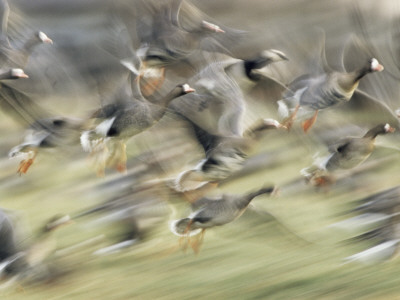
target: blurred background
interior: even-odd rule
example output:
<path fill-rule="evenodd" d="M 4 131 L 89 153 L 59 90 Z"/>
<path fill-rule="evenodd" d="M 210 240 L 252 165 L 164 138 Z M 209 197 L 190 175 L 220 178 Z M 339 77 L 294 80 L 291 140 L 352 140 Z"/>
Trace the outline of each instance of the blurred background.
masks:
<path fill-rule="evenodd" d="M 77 216 L 106 203 L 113 203 L 97 212 L 77 217 L 73 223 L 54 232 L 55 249 L 45 260 L 46 276 L 34 276 L 0 287 L 1 299 L 189 299 L 202 297 L 223 299 L 400 299 L 399 261 L 395 256 L 397 249 L 376 262 L 345 259 L 375 245 L 373 239 L 354 240 L 367 229 L 347 230 L 350 225 L 334 226 L 357 214 L 353 211 L 364 197 L 397 186 L 400 163 L 398 131 L 390 136 L 377 138 L 377 147 L 365 163 L 348 174 L 339 176 L 332 186 L 321 188 L 309 185 L 299 171 L 311 165 L 315 156 L 327 152 L 327 145 L 347 135 L 361 136 L 375 124 L 366 117 L 361 121 L 348 119 L 346 113 L 332 110 L 321 113 L 315 126 L 307 135 L 297 126 L 290 131 L 272 130 L 262 135 L 249 153 L 243 169 L 224 180 L 205 195 L 242 194 L 272 183 L 280 189 L 276 196 L 259 196 L 253 202 L 256 209 L 248 210 L 236 222 L 207 230 L 201 250 L 196 254 L 190 249 L 182 249 L 179 238 L 169 231 L 169 222 L 189 215 L 189 204 L 181 194 L 170 190 L 168 186 L 158 186 L 158 179 L 171 178 L 197 164 L 204 156 L 201 147 L 190 134 L 186 135 L 188 128 L 168 112 L 155 126 L 127 140 L 127 175 L 107 168 L 104 177 L 98 177 L 93 163 L 78 143 L 40 152 L 27 174 L 17 175 L 19 158 L 9 159 L 8 151 L 23 141 L 27 125 L 32 122 L 3 108 L 0 112 L 0 185 L 1 207 L 16 216 L 20 244 L 29 244 L 36 239 L 47 220 L 58 214 Z M 335 70 L 352 69 L 370 57 L 376 57 L 385 68 L 384 72 L 367 76 L 360 83 L 359 89 L 382 102 L 393 112 L 399 108 L 400 48 L 400 3 L 394 0 L 370 1 L 273 0 L 231 1 L 194 0 L 189 2 L 199 9 L 207 20 L 222 27 L 229 37 L 221 41 L 234 58 L 246 59 L 265 49 L 277 49 L 285 53 L 289 60 L 277 63 L 268 70 L 280 81 L 286 85 L 298 76 L 309 72 L 319 64 L 322 49 L 330 66 Z M 33 51 L 24 70 L 30 78 L 6 83 L 26 94 L 50 116 L 85 118 L 106 103 L 126 76 L 126 70 L 119 62 L 119 50 L 128 44 L 137 50 L 142 44 L 137 19 L 146 23 L 158 1 L 123 0 L 111 1 L 101 0 L 15 0 L 9 1 L 10 9 L 8 31 L 13 44 L 37 30 L 45 32 L 53 41 L 52 45 L 40 45 Z M 280 98 L 270 99 L 259 90 L 248 98 L 244 123 L 246 127 L 260 118 L 278 118 L 275 102 Z M 185 82 L 200 70 L 177 64 L 168 70 L 162 93 L 178 83 Z M 114 250 L 107 247 L 127 238 L 133 233 L 134 243 L 126 248 Z M 156 183 L 152 189 L 140 185 L 149 180 Z M 398 220 L 390 219 L 391 227 Z M 132 226 L 141 230 L 130 232 Z"/>

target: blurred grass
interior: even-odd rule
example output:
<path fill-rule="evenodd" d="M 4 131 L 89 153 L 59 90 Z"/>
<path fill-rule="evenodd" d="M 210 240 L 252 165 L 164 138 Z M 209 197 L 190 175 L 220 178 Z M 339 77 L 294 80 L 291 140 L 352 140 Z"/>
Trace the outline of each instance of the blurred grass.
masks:
<path fill-rule="evenodd" d="M 14 287 L 0 292 L 1 299 L 134 299 L 189 299 L 194 298 L 235 299 L 394 299 L 400 292 L 398 276 L 398 261 L 394 260 L 380 265 L 366 266 L 355 264 L 342 264 L 342 258 L 365 249 L 365 245 L 339 243 L 342 234 L 330 230 L 327 226 L 343 217 L 342 213 L 351 207 L 351 202 L 373 191 L 397 184 L 398 165 L 394 164 L 373 170 L 355 178 L 345 184 L 336 186 L 326 193 L 317 191 L 301 182 L 297 191 L 285 193 L 285 184 L 299 176 L 297 172 L 309 162 L 303 159 L 310 150 L 298 140 L 303 137 L 291 132 L 283 139 L 281 133 L 270 133 L 262 140 L 253 156 L 283 149 L 277 157 L 276 165 L 227 183 L 221 188 L 228 193 L 240 193 L 254 189 L 270 182 L 282 187 L 282 196 L 270 198 L 261 196 L 254 201 L 255 206 L 269 211 L 294 232 L 312 242 L 307 244 L 277 228 L 275 223 L 248 211 L 238 220 L 223 227 L 207 230 L 201 252 L 196 256 L 189 248 L 186 254 L 178 246 L 178 238 L 171 234 L 166 223 L 155 230 L 148 239 L 126 251 L 106 256 L 93 256 L 91 252 L 110 243 L 116 228 L 104 226 L 90 226 L 88 220 L 82 220 L 55 233 L 59 248 L 64 248 L 102 234 L 107 235 L 104 240 L 78 249 L 56 260 L 61 268 L 68 270 L 67 274 L 55 282 L 33 286 Z M 106 182 L 108 178 L 96 178 L 88 166 L 86 158 L 82 155 L 73 162 L 66 158 L 46 157 L 34 164 L 27 176 L 6 175 L 16 181 L 9 189 L 5 185 L 1 191 L 2 207 L 22 211 L 34 233 L 45 220 L 58 213 L 74 213 L 97 202 L 90 193 L 85 194 L 85 187 L 80 185 L 84 180 L 87 185 Z M 170 218 L 183 217 L 188 207 L 185 203 L 174 204 L 178 214 Z M 296 147 L 288 147 L 297 141 Z M 16 163 L 10 168 L 15 171 Z M 378 149 L 376 156 L 382 154 Z M 114 176 L 110 170 L 108 176 Z"/>
<path fill-rule="evenodd" d="M 57 265 L 68 272 L 55 282 L 29 286 L 15 286 L 0 291 L 0 299 L 68 299 L 75 300 L 98 299 L 333 299 L 400 299 L 399 260 L 394 260 L 378 265 L 342 264 L 342 259 L 366 248 L 368 243 L 353 244 L 339 243 L 347 234 L 328 229 L 329 225 L 346 217 L 343 213 L 352 208 L 352 202 L 369 194 L 398 184 L 399 164 L 397 155 L 395 163 L 379 166 L 342 182 L 327 192 L 317 191 L 300 180 L 289 186 L 287 184 L 299 179 L 299 170 L 311 164 L 314 153 L 324 148 L 311 142 L 312 138 L 294 130 L 290 132 L 269 132 L 259 143 L 252 155 L 253 159 L 272 159 L 266 167 L 228 182 L 221 187 L 224 192 L 242 193 L 272 182 L 281 188 L 281 196 L 273 198 L 262 196 L 253 201 L 255 206 L 269 211 L 294 232 L 312 243 L 308 244 L 282 230 L 267 218 L 247 211 L 240 219 L 223 227 L 207 230 L 201 251 L 197 256 L 189 249 L 185 254 L 178 246 L 178 238 L 168 230 L 167 222 L 153 231 L 146 240 L 126 251 L 106 256 L 92 256 L 94 251 L 111 243 L 118 227 L 90 225 L 90 219 L 83 219 L 55 233 L 59 249 L 67 248 L 94 237 L 105 235 L 104 239 L 73 251 L 67 255 L 55 258 Z M 121 176 L 109 169 L 105 178 L 96 178 L 84 153 L 77 147 L 76 151 L 60 151 L 51 155 L 41 154 L 26 176 L 16 176 L 18 160 L 8 160 L 6 156 L 9 149 L 21 141 L 23 129 L 0 111 L 0 129 L 2 133 L 0 149 L 0 191 L 1 207 L 19 211 L 33 235 L 52 216 L 59 213 L 74 213 L 104 200 L 102 196 L 91 192 L 93 186 Z M 339 56 L 350 21 L 337 22 L 337 14 L 346 8 L 329 1 L 296 1 L 296 9 L 289 0 L 282 6 L 281 1 L 257 1 L 253 6 L 238 0 L 233 7 L 245 7 L 254 18 L 243 19 L 244 9 L 226 9 L 226 1 L 195 1 L 198 5 L 218 20 L 230 26 L 263 32 L 254 43 L 265 48 L 285 46 L 292 61 L 296 63 L 296 52 L 303 46 L 308 51 L 309 45 L 295 47 L 286 41 L 286 33 L 309 29 L 309 25 L 324 24 L 330 45 L 328 58 Z M 151 131 L 129 140 L 128 147 L 129 164 L 135 165 L 134 157 L 150 147 L 168 148 L 163 134 L 156 131 L 166 125 L 162 124 Z M 196 163 L 201 154 L 194 144 L 179 159 L 162 165 L 166 172 L 185 168 L 188 163 Z M 186 216 L 188 204 L 174 201 L 176 212 L 170 219 Z M 388 150 L 377 149 L 368 161 L 392 155 Z M 267 111 L 258 111 L 258 116 L 270 116 Z M 323 124 L 323 113 L 315 126 Z"/>

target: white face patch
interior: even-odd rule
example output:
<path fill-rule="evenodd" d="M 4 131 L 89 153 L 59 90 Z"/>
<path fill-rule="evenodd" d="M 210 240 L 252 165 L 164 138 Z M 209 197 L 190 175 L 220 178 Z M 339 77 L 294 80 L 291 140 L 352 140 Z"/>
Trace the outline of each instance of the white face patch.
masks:
<path fill-rule="evenodd" d="M 396 130 L 389 125 L 391 124 L 386 123 L 384 127 L 385 132 L 393 132 Z"/>
<path fill-rule="evenodd" d="M 45 33 L 40 31 L 38 34 L 39 39 L 44 43 L 48 43 L 52 44 L 53 42 Z"/>
<path fill-rule="evenodd" d="M 373 58 L 371 62 L 371 67 L 372 69 L 376 69 L 378 67 L 379 63 L 377 60 L 378 59 Z"/>
<path fill-rule="evenodd" d="M 14 77 L 26 77 L 27 79 L 27 76 L 22 69 L 14 68 L 16 69 L 12 69 L 11 71 L 11 75 Z"/>
<path fill-rule="evenodd" d="M 186 94 L 195 92 L 196 90 L 186 83 L 183 85 L 182 84 L 182 88 L 183 90 Z"/>
<path fill-rule="evenodd" d="M 384 69 L 382 65 L 381 66 L 377 59 L 373 58 L 371 60 L 371 70 L 374 71 L 379 72 L 383 70 Z"/>

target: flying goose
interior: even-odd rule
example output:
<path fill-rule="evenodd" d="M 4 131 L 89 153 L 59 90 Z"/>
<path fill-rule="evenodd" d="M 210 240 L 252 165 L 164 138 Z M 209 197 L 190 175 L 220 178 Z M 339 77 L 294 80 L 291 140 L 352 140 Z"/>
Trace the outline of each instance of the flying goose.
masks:
<path fill-rule="evenodd" d="M 37 120 L 32 124 L 31 124 L 27 131 L 23 142 L 20 144 L 12 148 L 9 152 L 9 158 L 19 157 L 23 157 L 18 168 L 17 172 L 19 175 L 26 174 L 28 170 L 33 163 L 40 149 L 48 149 L 58 147 L 66 147 L 79 144 L 79 135 L 84 123 L 83 120 L 64 117 L 53 117 Z"/>
<path fill-rule="evenodd" d="M 398 251 L 400 239 L 399 234 L 400 187 L 396 186 L 378 192 L 356 201 L 359 205 L 350 211 L 357 214 L 355 217 L 340 222 L 336 224 L 332 224 L 331 227 L 342 228 L 347 231 L 358 231 L 356 236 L 351 238 L 352 241 L 366 241 L 373 242 L 373 246 L 360 252 L 345 258 L 344 260 L 346 263 L 353 262 L 360 262 L 366 264 L 372 264 L 381 263 L 394 258 Z"/>
<path fill-rule="evenodd" d="M 53 231 L 64 225 L 71 223 L 69 215 L 60 215 L 50 218 L 29 245 L 23 245 L 22 237 L 16 234 L 18 225 L 6 211 L 0 209 L 0 221 L 2 225 L 0 232 L 3 241 L 0 247 L 0 252 L 2 256 L 2 267 L 0 271 L 1 275 L 5 275 L 11 283 L 16 280 L 29 281 L 34 281 L 44 279 L 49 279 L 54 275 L 44 266 L 47 264 L 46 260 L 55 250 L 56 245 L 52 235 Z M 6 286 L 6 283 L 1 284 Z"/>
<path fill-rule="evenodd" d="M 324 159 L 321 162 L 318 166 L 313 166 L 307 169 L 302 170 L 303 175 L 317 184 L 324 184 L 327 178 L 325 172 L 329 174 L 338 170 L 349 169 L 354 168 L 366 160 L 372 153 L 375 147 L 375 140 L 378 135 L 383 135 L 394 132 L 395 129 L 387 123 L 385 124 L 380 124 L 370 129 L 361 137 L 349 137 L 341 139 L 330 147 L 330 154 Z"/>
<path fill-rule="evenodd" d="M 145 84 L 141 85 L 143 95 L 147 97 L 151 95 L 160 88 L 164 81 L 165 75 L 165 67 L 185 60 L 192 54 L 202 48 L 202 41 L 208 37 L 212 37 L 215 33 L 225 33 L 219 26 L 204 20 L 199 20 L 196 18 L 195 25 L 185 28 L 181 26 L 179 17 L 182 4 L 186 5 L 185 1 L 179 1 L 170 1 L 173 3 L 156 4 L 150 16 L 150 20 L 143 18 L 137 18 L 137 32 L 141 45 L 138 51 L 143 62 L 140 71 L 139 80 L 143 77 L 147 78 Z M 219 46 L 217 44 L 214 49 L 218 50 Z"/>
<path fill-rule="evenodd" d="M 168 106 L 174 99 L 196 91 L 187 84 L 179 84 L 155 103 L 146 100 L 141 94 L 138 80 L 135 79 L 137 75 L 132 71 L 129 77 L 132 85 L 129 95 L 125 94 L 120 95 L 113 103 L 106 105 L 93 113 L 91 117 L 96 123 L 91 130 L 84 131 L 81 136 L 81 144 L 84 150 L 96 154 L 99 164 L 98 175 L 102 176 L 106 164 L 112 164 L 121 172 L 126 171 L 126 163 L 125 140 L 151 127 L 161 119 L 165 113 Z M 106 154 L 105 141 L 110 148 L 110 155 Z"/>
<path fill-rule="evenodd" d="M 183 237 L 189 237 L 201 233 L 199 240 L 195 243 L 191 245 L 194 251 L 197 253 L 204 237 L 205 230 L 217 226 L 221 226 L 231 222 L 240 217 L 249 205 L 252 200 L 256 197 L 263 194 L 270 194 L 274 192 L 275 188 L 273 187 L 264 187 L 256 191 L 241 195 L 230 195 L 224 194 L 214 199 L 206 197 L 200 199 L 191 204 L 193 212 L 188 217 L 170 222 L 170 230 L 176 235 Z"/>
<path fill-rule="evenodd" d="M 381 72 L 384 68 L 376 58 L 371 58 L 365 65 L 352 72 L 340 72 L 334 71 L 320 74 L 316 76 L 304 75 L 297 78 L 288 86 L 289 92 L 284 95 L 284 99 L 279 101 L 280 113 L 287 118 L 286 123 L 290 127 L 299 109 L 303 109 L 312 113 L 312 117 L 304 121 L 302 125 L 304 131 L 307 132 L 312 126 L 315 123 L 319 110 L 328 108 L 339 104 L 348 102 L 351 99 L 357 88 L 360 80 L 367 74 L 377 72 Z"/>

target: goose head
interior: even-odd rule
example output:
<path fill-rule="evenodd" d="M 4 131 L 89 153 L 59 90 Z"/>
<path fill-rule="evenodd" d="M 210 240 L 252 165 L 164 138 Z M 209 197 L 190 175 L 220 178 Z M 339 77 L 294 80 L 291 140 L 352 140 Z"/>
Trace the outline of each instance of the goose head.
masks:
<path fill-rule="evenodd" d="M 380 72 L 384 70 L 384 67 L 379 62 L 376 58 L 371 58 L 368 62 L 369 73 L 370 72 Z"/>
<path fill-rule="evenodd" d="M 7 74 L 8 78 L 6 79 L 14 79 L 25 78 L 29 78 L 29 77 L 22 69 L 18 68 L 12 68 L 14 69 L 10 69 L 9 73 Z"/>
<path fill-rule="evenodd" d="M 193 88 L 189 86 L 190 85 L 186 83 L 184 84 L 176 86 L 181 90 L 181 95 L 183 95 L 195 92 L 196 90 Z"/>
<path fill-rule="evenodd" d="M 37 33 L 37 36 L 39 40 L 43 43 L 53 44 L 53 41 L 43 32 L 41 31 Z"/>
<path fill-rule="evenodd" d="M 389 133 L 393 133 L 395 130 L 395 128 L 391 127 L 390 124 L 386 123 L 387 124 L 380 124 L 369 130 L 364 136 L 365 137 L 374 138 L 378 135 L 381 135 Z"/>
<path fill-rule="evenodd" d="M 208 22 L 204 20 L 201 23 L 201 28 L 205 31 L 207 31 L 217 33 L 224 33 L 226 32 L 217 25 L 209 22 Z"/>

